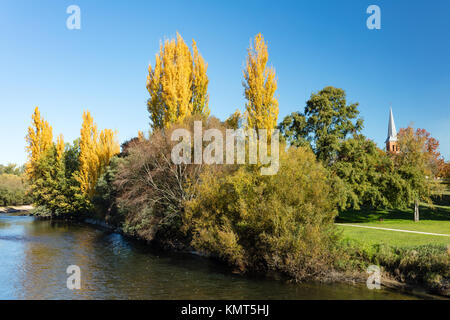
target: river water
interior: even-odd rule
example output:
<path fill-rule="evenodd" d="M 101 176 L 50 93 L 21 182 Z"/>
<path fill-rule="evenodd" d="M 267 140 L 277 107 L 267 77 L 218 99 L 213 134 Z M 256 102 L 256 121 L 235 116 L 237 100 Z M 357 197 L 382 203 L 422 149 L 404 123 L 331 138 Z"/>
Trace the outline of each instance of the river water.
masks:
<path fill-rule="evenodd" d="M 82 224 L 44 221 L 25 216 L 10 216 L 0 214 L 0 299 L 414 299 L 413 296 L 387 290 L 369 290 L 363 285 L 329 284 L 308 283 L 304 284 L 288 284 L 282 281 L 246 277 L 232 274 L 225 268 L 211 260 L 187 254 L 173 254 L 157 252 L 139 243 L 125 238 L 119 234 L 104 231 Z M 68 276 L 66 270 L 69 265 L 78 265 L 81 271 L 81 289 L 72 291 L 67 288 L 66 283 Z"/>

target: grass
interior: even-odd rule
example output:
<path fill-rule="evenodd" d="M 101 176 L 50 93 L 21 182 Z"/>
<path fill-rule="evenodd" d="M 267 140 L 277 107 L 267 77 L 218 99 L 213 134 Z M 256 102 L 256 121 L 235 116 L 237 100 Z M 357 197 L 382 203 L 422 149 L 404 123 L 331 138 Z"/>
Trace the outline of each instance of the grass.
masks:
<path fill-rule="evenodd" d="M 450 245 L 450 237 L 437 236 L 407 233 L 381 230 L 367 229 L 344 226 L 338 226 L 338 228 L 342 230 L 342 234 L 343 240 L 347 240 L 367 245 L 384 244 L 397 247 L 409 247 L 432 244 L 445 246 Z M 450 227 L 450 223 L 449 221 L 448 227 Z"/>
<path fill-rule="evenodd" d="M 350 210 L 341 213 L 335 222 L 354 224 L 366 226 L 405 230 L 444 234 L 450 234 L 450 205 L 448 198 L 444 197 L 436 200 L 433 208 L 428 205 L 422 204 L 420 207 L 420 222 L 414 222 L 413 217 L 413 209 L 403 210 L 376 210 L 372 209 Z M 342 231 L 343 239 L 358 243 L 370 245 L 379 244 L 386 244 L 399 247 L 412 247 L 412 246 L 433 244 L 440 245 L 450 245 L 450 237 L 406 233 L 393 231 L 369 229 L 346 226 L 337 226 Z M 445 193 L 450 193 L 448 188 Z"/>

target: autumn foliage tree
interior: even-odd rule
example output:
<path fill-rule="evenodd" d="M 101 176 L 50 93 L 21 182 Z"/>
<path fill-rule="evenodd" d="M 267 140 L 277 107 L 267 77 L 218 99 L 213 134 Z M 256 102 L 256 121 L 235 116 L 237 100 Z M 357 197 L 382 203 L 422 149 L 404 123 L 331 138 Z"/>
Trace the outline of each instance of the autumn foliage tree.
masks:
<path fill-rule="evenodd" d="M 147 82 L 147 89 L 150 95 L 147 103 L 147 107 L 150 114 L 152 129 L 165 128 L 184 119 L 187 115 L 202 114 L 207 117 L 210 113 L 208 105 L 209 96 L 207 92 L 209 79 L 206 74 L 207 70 L 207 64 L 199 53 L 195 40 L 192 44 L 192 53 L 180 34 L 177 33 L 176 39 L 166 40 L 160 47 L 159 53 L 156 55 L 156 59 L 154 67 L 149 64 Z"/>
<path fill-rule="evenodd" d="M 41 119 L 37 108 L 33 116 L 33 123 L 34 127 L 30 127 L 28 136 L 30 155 L 30 162 L 31 184 L 30 188 L 34 203 L 36 207 L 35 214 L 40 216 L 67 217 L 83 213 L 89 213 L 92 208 L 92 201 L 98 179 L 105 170 L 113 156 L 119 152 L 120 148 L 116 140 L 115 134 L 111 129 L 106 129 L 98 133 L 97 127 L 88 111 L 83 114 L 83 123 L 81 131 L 81 137 L 70 144 L 65 144 L 63 136 L 59 135 L 54 143 L 51 138 L 51 128 L 48 123 Z"/>
<path fill-rule="evenodd" d="M 253 42 L 248 49 L 248 54 L 244 71 L 243 70 L 244 78 L 243 84 L 245 97 L 247 100 L 246 107 L 246 122 L 247 128 L 272 130 L 276 126 L 278 117 L 278 99 L 274 96 L 277 88 L 277 82 L 274 67 L 267 67 L 268 59 L 268 46 L 260 32 L 255 38 Z"/>
<path fill-rule="evenodd" d="M 28 161 L 26 165 L 26 171 L 28 178 L 32 181 L 37 178 L 36 173 L 36 166 L 39 160 L 45 153 L 48 150 L 53 146 L 53 140 L 52 127 L 42 118 L 38 107 L 36 107 L 32 116 L 32 123 L 28 129 L 28 133 L 26 137 L 28 156 Z"/>
<path fill-rule="evenodd" d="M 96 183 L 108 164 L 112 156 L 120 152 L 120 146 L 116 140 L 115 133 L 110 129 L 105 129 L 98 133 L 97 126 L 93 121 L 93 119 L 89 111 L 83 112 L 83 122 L 80 135 L 79 171 L 77 175 L 77 179 L 80 184 L 81 192 L 90 198 L 94 195 Z"/>
<path fill-rule="evenodd" d="M 450 162 L 441 161 L 440 167 L 440 171 L 439 176 L 445 179 L 450 179 Z"/>
<path fill-rule="evenodd" d="M 424 129 L 415 129 L 411 126 L 399 130 L 398 135 L 398 142 L 400 153 L 392 155 L 398 171 L 408 183 L 408 200 L 414 203 L 415 210 L 414 215 L 415 222 L 419 220 L 419 201 L 423 201 L 431 204 L 431 195 L 438 194 L 442 192 L 440 184 L 435 180 L 439 173 L 439 163 L 441 158 L 438 150 L 439 146 L 439 142 L 435 139 Z"/>
<path fill-rule="evenodd" d="M 70 160 L 71 151 L 71 147 L 68 147 L 69 151 L 67 153 L 63 136 L 59 135 L 56 140 L 56 144 L 52 140 L 52 127 L 41 116 L 37 106 L 32 116 L 32 125 L 28 128 L 27 143 L 27 148 L 29 152 L 29 159 L 26 172 L 30 183 L 30 193 L 34 205 L 38 208 L 35 213 L 41 215 L 49 215 L 53 216 L 66 215 L 75 212 L 79 207 L 74 200 L 75 188 L 75 182 L 72 177 L 72 173 L 79 167 L 76 163 L 74 166 Z"/>
<path fill-rule="evenodd" d="M 58 160 L 61 160 L 64 154 L 65 146 L 64 142 L 64 138 L 62 134 L 61 134 L 57 137 L 56 148 L 56 155 Z"/>

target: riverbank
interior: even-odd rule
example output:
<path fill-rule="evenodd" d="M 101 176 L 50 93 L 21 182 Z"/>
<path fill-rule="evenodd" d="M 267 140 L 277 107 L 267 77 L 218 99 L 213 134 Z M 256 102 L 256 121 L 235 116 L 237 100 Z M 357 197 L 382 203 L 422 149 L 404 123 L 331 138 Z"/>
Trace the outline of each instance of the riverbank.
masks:
<path fill-rule="evenodd" d="M 450 297 L 450 292 L 448 288 L 438 287 L 432 288 L 408 281 L 409 279 L 399 276 L 398 271 L 390 272 L 386 270 L 385 266 L 382 266 L 382 276 L 381 287 L 392 290 L 419 297 L 423 299 L 436 299 L 439 297 L 446 298 Z M 86 218 L 82 222 L 101 230 L 118 233 L 127 238 L 163 251 L 168 251 L 167 246 L 162 246 L 154 241 L 152 242 L 126 232 L 122 228 L 111 225 L 100 219 Z M 338 283 L 358 286 L 366 283 L 367 277 L 367 273 L 360 271 L 352 271 L 350 272 L 334 272 L 328 276 L 316 282 L 327 284 Z M 221 263 L 220 259 L 206 255 L 189 248 L 175 250 L 181 254 L 188 254 L 203 257 Z M 263 276 L 269 279 L 276 280 L 288 280 L 285 276 L 273 273 L 269 273 Z M 228 272 L 233 273 L 231 269 Z M 250 273 L 250 276 L 254 275 Z"/>

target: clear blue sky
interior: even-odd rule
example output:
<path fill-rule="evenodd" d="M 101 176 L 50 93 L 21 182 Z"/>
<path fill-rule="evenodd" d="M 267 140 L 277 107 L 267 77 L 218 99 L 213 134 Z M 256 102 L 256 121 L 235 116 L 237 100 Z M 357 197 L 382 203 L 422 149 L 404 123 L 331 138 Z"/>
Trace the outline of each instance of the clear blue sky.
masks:
<path fill-rule="evenodd" d="M 100 128 L 118 129 L 120 142 L 137 135 L 138 130 L 148 131 L 149 123 L 146 102 L 148 94 L 145 88 L 148 62 L 153 62 L 161 39 L 173 37 L 178 30 L 187 42 L 195 38 L 202 54 L 208 63 L 210 107 L 215 116 L 224 119 L 238 108 L 243 109 L 242 69 L 250 39 L 260 31 L 269 43 L 269 58 L 277 73 L 280 110 L 279 120 L 292 111 L 302 110 L 311 93 L 329 85 L 345 88 L 349 102 L 359 102 L 361 115 L 365 120 L 364 134 L 373 139 L 382 147 L 387 134 L 388 108 L 392 103 L 397 129 L 411 123 L 427 130 L 440 141 L 442 154 L 448 159 L 450 155 L 450 1 L 381 1 L 377 0 L 331 1 L 217 1 L 213 0 L 165 1 L 54 1 L 2 1 L 0 6 L 0 163 L 13 162 L 23 164 L 26 160 L 24 136 L 35 106 L 39 106 L 43 115 L 53 127 L 54 136 L 62 132 L 67 142 L 79 136 L 83 109 L 89 109 Z M 66 7 L 76 3 L 81 9 L 81 30 L 67 30 L 66 25 Z M 371 3 L 381 7 L 381 30 L 368 30 L 366 26 L 366 9 Z"/>

